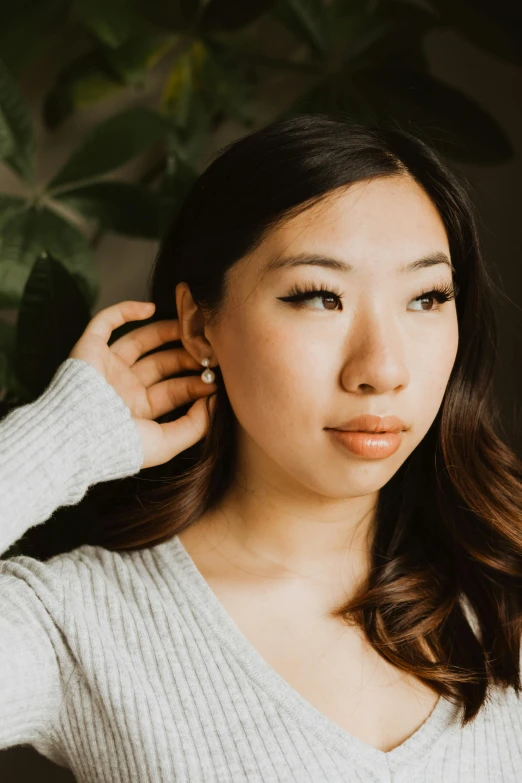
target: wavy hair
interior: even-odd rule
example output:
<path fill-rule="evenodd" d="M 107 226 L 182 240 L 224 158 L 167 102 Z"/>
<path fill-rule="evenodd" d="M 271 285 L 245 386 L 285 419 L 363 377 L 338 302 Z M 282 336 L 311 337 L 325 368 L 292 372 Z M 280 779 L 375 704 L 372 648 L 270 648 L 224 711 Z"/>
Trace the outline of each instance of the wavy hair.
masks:
<path fill-rule="evenodd" d="M 459 334 L 458 352 L 439 412 L 425 437 L 379 493 L 368 576 L 351 600 L 333 610 L 332 615 L 360 627 L 371 645 L 382 657 L 464 708 L 463 725 L 472 720 L 487 699 L 492 684 L 521 691 L 520 677 L 522 542 L 522 464 L 505 440 L 493 389 L 497 334 L 493 305 L 496 287 L 481 256 L 475 211 L 466 188 L 427 144 L 404 130 L 350 122 L 344 115 L 300 114 L 286 120 L 272 123 L 227 145 L 195 181 L 163 239 L 149 279 L 150 299 L 156 303 L 155 319 L 176 318 L 175 287 L 185 280 L 197 305 L 212 318 L 219 313 L 226 296 L 226 271 L 258 246 L 270 230 L 325 198 L 334 190 L 371 177 L 410 176 L 424 189 L 438 210 L 447 232 L 458 293 L 456 300 Z M 206 437 L 164 465 L 140 471 L 138 476 L 123 480 L 132 491 L 126 499 L 113 491 L 113 508 L 100 518 L 90 540 L 115 551 L 138 549 L 164 542 L 196 521 L 223 496 L 232 481 L 235 450 L 233 413 L 217 366 L 217 403 Z M 175 419 L 187 412 L 187 404 L 157 420 L 161 422 Z"/>

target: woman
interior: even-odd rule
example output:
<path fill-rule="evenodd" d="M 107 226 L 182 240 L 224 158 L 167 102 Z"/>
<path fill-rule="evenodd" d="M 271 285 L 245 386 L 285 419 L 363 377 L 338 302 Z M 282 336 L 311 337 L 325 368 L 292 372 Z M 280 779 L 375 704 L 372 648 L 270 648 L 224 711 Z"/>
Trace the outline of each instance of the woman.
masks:
<path fill-rule="evenodd" d="M 500 437 L 491 385 L 494 351 L 491 282 L 480 254 L 473 211 L 464 189 L 427 145 L 404 132 L 350 124 L 339 117 L 300 115 L 267 126 L 228 146 L 197 180 L 163 241 L 150 284 L 156 319 L 107 345 L 113 328 L 153 314 L 146 303 L 122 302 L 97 313 L 43 395 L 1 421 L 1 551 L 60 506 L 76 504 L 94 483 L 136 474 L 140 469 L 171 463 L 172 479 L 105 525 L 102 545 L 85 545 L 42 563 L 24 556 L 2 561 L 0 569 L 0 747 L 26 742 L 73 771 L 79 781 L 417 781 L 511 783 L 522 780 L 522 701 L 520 686 L 522 531 L 520 462 Z M 158 350 L 179 339 L 182 347 Z"/>

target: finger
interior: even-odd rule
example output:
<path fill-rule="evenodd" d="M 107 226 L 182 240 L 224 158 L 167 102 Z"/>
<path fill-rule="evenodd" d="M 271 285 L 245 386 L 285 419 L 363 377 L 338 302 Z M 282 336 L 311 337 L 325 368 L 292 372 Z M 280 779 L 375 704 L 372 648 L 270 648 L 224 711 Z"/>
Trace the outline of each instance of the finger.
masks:
<path fill-rule="evenodd" d="M 193 370 L 202 369 L 201 364 L 184 348 L 159 351 L 144 358 L 133 364 L 132 370 L 146 388 L 183 370 Z"/>
<path fill-rule="evenodd" d="M 110 345 L 110 350 L 117 355 L 129 366 L 133 365 L 142 355 L 168 342 L 180 339 L 180 332 L 179 321 L 176 319 L 169 319 L 148 324 L 142 327 L 137 328 L 120 338 Z"/>
<path fill-rule="evenodd" d="M 145 451 L 142 468 L 163 464 L 199 441 L 208 431 L 210 423 L 210 416 L 207 410 L 207 405 L 206 401 L 199 399 L 191 407 L 186 414 L 172 422 L 159 424 L 161 435 L 159 442 L 155 437 L 150 448 L 150 454 Z M 135 422 L 144 443 L 150 443 L 150 433 L 153 432 L 152 427 L 158 427 L 157 423 L 140 419 Z"/>
<path fill-rule="evenodd" d="M 176 454 L 188 448 L 200 440 L 208 431 L 210 423 L 210 418 L 207 408 L 207 403 L 203 400 L 197 400 L 189 409 L 185 415 L 173 422 L 168 422 L 161 425 L 164 435 L 165 440 L 170 450 L 174 449 Z"/>
<path fill-rule="evenodd" d="M 127 300 L 103 309 L 93 316 L 86 328 L 84 334 L 96 335 L 108 343 L 112 331 L 125 323 L 130 321 L 148 318 L 153 314 L 155 307 L 154 303 L 143 302 L 132 300 Z"/>
<path fill-rule="evenodd" d="M 215 382 L 211 384 L 207 384 L 199 376 L 190 376 L 171 379 L 163 381 L 152 386 L 147 389 L 147 395 L 151 412 L 151 418 L 155 419 L 173 410 L 178 407 L 201 397 L 205 397 L 217 391 L 217 386 Z"/>

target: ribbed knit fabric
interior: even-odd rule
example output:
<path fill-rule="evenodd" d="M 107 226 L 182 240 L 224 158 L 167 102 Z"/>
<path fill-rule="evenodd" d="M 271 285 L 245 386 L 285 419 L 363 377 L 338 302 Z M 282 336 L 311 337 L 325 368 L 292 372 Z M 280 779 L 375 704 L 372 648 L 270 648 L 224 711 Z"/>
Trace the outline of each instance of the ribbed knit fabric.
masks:
<path fill-rule="evenodd" d="M 442 698 L 423 725 L 401 745 L 385 753 L 355 738 L 323 715 L 276 673 L 242 634 L 176 536 L 165 543 L 136 552 L 116 553 L 88 544 L 42 563 L 24 555 L 0 561 L 0 748 L 27 743 L 57 763 L 70 768 L 81 783 L 241 783 L 356 783 L 520 783 L 522 779 L 522 703 L 512 691 L 495 690 L 471 726 L 460 728 L 460 710 Z M 127 407 L 99 373 L 84 361 L 69 359 L 62 364 L 49 387 L 35 403 L 18 408 L 0 422 L 0 552 L 4 551 L 30 527 L 48 518 L 58 506 L 77 504 L 92 483 L 137 473 L 143 461 L 140 439 Z"/>

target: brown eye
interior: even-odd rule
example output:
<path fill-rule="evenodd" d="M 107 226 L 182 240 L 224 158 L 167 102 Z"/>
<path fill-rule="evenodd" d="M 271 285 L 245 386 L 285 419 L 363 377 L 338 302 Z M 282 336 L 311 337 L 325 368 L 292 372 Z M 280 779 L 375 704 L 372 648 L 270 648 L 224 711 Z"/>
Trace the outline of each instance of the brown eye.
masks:
<path fill-rule="evenodd" d="M 322 308 L 311 307 L 307 309 L 315 309 L 336 310 L 341 302 L 341 295 L 324 288 L 305 291 L 294 287 L 292 295 L 285 297 L 280 297 L 281 301 L 285 301 L 293 304 L 301 308 L 307 306 L 304 302 L 317 299 L 323 300 L 325 306 Z"/>
<path fill-rule="evenodd" d="M 425 300 L 438 302 L 436 306 L 425 308 L 423 307 L 417 311 L 432 312 L 440 309 L 441 305 L 448 301 L 454 299 L 458 292 L 458 288 L 448 284 L 422 293 L 412 301 L 421 303 Z"/>

